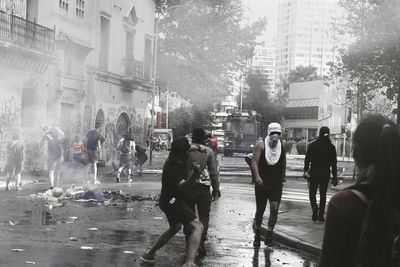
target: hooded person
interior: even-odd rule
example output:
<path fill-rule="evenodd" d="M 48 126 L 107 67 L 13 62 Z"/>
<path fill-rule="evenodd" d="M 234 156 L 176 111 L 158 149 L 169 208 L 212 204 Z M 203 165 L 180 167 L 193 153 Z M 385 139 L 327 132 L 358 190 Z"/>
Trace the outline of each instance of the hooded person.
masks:
<path fill-rule="evenodd" d="M 305 175 L 303 177 L 308 179 L 309 183 L 309 197 L 312 210 L 312 220 L 317 221 L 324 222 L 325 220 L 324 216 L 326 200 L 326 194 L 330 178 L 330 174 L 332 173 L 332 183 L 334 186 L 338 184 L 337 175 L 337 166 L 336 149 L 330 140 L 330 131 L 328 127 L 322 126 L 319 131 L 318 138 L 309 145 L 306 153 L 304 167 L 304 171 Z M 316 200 L 316 192 L 319 187 L 320 200 L 320 204 L 318 207 Z"/>
<path fill-rule="evenodd" d="M 282 132 L 280 123 L 273 122 L 268 125 L 267 135 L 264 139 L 257 142 L 254 148 L 252 162 L 252 167 L 255 178 L 256 211 L 253 226 L 255 232 L 255 236 L 253 244 L 256 248 L 260 246 L 260 230 L 264 213 L 269 199 L 270 204 L 270 213 L 265 244 L 270 246 L 272 243 L 272 233 L 277 220 L 279 207 L 282 194 L 283 182 L 285 177 L 286 165 L 286 152 L 280 137 Z"/>
<path fill-rule="evenodd" d="M 146 251 L 139 259 L 145 263 L 155 263 L 155 252 L 162 247 L 174 236 L 179 232 L 183 225 L 190 233 L 188 240 L 189 240 L 186 252 L 185 262 L 183 266 L 195 266 L 194 261 L 200 242 L 203 229 L 203 225 L 196 216 L 195 212 L 187 205 L 185 199 L 199 174 L 200 165 L 194 163 L 188 173 L 186 168 L 186 164 L 191 147 L 186 137 L 181 137 L 174 140 L 171 145 L 171 149 L 168 158 L 163 166 L 161 194 L 159 200 L 159 206 L 166 216 L 169 224 L 169 228 L 161 234 L 149 250 Z"/>

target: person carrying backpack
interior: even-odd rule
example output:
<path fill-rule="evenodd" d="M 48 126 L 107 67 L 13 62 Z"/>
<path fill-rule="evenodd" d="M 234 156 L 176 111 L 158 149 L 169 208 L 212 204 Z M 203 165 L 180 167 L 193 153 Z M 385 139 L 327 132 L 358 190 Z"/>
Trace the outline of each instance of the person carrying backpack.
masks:
<path fill-rule="evenodd" d="M 64 133 L 60 129 L 56 127 L 51 127 L 46 124 L 42 125 L 42 129 L 45 133 L 40 143 L 42 147 L 47 142 L 47 161 L 49 172 L 50 184 L 51 182 L 51 188 L 53 188 L 55 184 L 58 188 L 60 177 L 60 168 L 63 161 L 63 151 L 62 142 L 64 137 Z M 56 176 L 56 183 L 53 182 Z"/>
<path fill-rule="evenodd" d="M 389 120 L 379 115 L 373 115 L 363 119 L 358 126 L 353 136 L 353 155 L 358 172 L 356 184 L 335 194 L 328 203 L 327 217 L 319 267 L 336 266 L 358 266 L 363 267 L 376 266 L 395 267 L 400 266 L 400 149 L 400 135 L 398 126 Z"/>
<path fill-rule="evenodd" d="M 12 138 L 12 142 L 8 145 L 8 149 L 7 168 L 6 167 L 8 174 L 6 184 L 6 190 L 9 190 L 9 184 L 11 179 L 16 175 L 17 177 L 16 185 L 16 189 L 17 191 L 21 190 L 21 175 L 23 156 L 24 145 L 23 144 L 19 139 L 19 135 L 18 134 L 14 134 Z"/>
<path fill-rule="evenodd" d="M 117 149 L 121 152 L 120 158 L 119 167 L 116 180 L 118 182 L 120 182 L 120 176 L 123 169 L 126 168 L 128 169 L 128 181 L 131 182 L 132 161 L 136 154 L 135 145 L 136 147 L 135 142 L 134 142 L 130 132 L 126 132 L 120 140 L 117 145 Z"/>

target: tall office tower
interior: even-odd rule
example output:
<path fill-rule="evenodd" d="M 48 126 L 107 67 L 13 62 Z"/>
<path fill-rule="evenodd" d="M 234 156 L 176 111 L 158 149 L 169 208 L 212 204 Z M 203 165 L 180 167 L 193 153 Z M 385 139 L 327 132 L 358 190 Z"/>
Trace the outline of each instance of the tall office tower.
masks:
<path fill-rule="evenodd" d="M 339 20 L 341 16 L 341 11 L 336 0 L 279 0 L 278 12 L 277 41 L 276 45 L 277 49 L 277 80 L 280 81 L 288 76 L 289 72 L 300 65 L 307 66 L 311 65 L 317 68 L 317 73 L 320 75 L 328 74 L 329 68 L 326 63 L 335 61 L 337 48 L 335 46 L 335 35 L 332 28 Z"/>
<path fill-rule="evenodd" d="M 253 72 L 259 73 L 263 74 L 267 76 L 268 84 L 268 92 L 271 96 L 275 95 L 275 89 L 276 67 L 276 62 L 275 47 L 262 45 L 263 46 L 256 46 L 254 50 L 254 54 L 251 61 L 251 68 Z"/>

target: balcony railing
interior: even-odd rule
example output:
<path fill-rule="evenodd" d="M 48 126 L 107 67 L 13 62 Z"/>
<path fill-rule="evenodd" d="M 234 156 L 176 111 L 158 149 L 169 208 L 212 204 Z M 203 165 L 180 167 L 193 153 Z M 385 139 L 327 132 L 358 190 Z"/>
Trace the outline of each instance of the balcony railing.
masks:
<path fill-rule="evenodd" d="M 125 72 L 125 76 L 130 76 L 136 78 L 143 79 L 144 77 L 143 62 L 138 60 L 128 58 L 127 60 L 126 58 Z"/>
<path fill-rule="evenodd" d="M 14 15 L 8 14 L 3 11 L 0 11 L 0 39 L 13 42 L 19 45 L 40 50 L 47 51 L 54 51 L 55 47 L 55 37 L 54 30 L 45 27 L 37 24 L 37 23 L 28 21 Z"/>

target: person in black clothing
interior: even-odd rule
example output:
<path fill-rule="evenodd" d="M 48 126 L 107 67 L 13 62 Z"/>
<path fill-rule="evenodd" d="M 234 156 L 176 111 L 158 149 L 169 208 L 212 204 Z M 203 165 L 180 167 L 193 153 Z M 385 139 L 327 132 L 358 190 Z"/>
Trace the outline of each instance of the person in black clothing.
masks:
<path fill-rule="evenodd" d="M 337 162 L 336 149 L 330 140 L 330 132 L 328 127 L 324 126 L 320 128 L 318 138 L 309 145 L 305 156 L 304 173 L 304 177 L 309 180 L 309 195 L 312 211 L 312 220 L 316 222 L 317 218 L 321 223 L 325 221 L 324 215 L 325 211 L 326 198 L 326 194 L 330 178 L 331 171 L 333 176 L 332 183 L 333 185 L 337 185 Z M 320 199 L 320 204 L 318 208 L 316 200 L 316 192 L 319 187 Z"/>
<path fill-rule="evenodd" d="M 181 228 L 183 224 L 186 229 L 190 229 L 190 233 L 186 257 L 184 266 L 196 266 L 194 263 L 195 256 L 199 246 L 203 227 L 202 223 L 197 219 L 195 214 L 192 209 L 188 207 L 184 200 L 186 199 L 185 192 L 188 193 L 189 189 L 199 175 L 199 171 L 200 165 L 194 164 L 190 176 L 185 165 L 191 147 L 187 139 L 183 137 L 177 139 L 172 142 L 171 149 L 169 156 L 163 167 L 162 180 L 162 187 L 159 201 L 159 205 L 161 209 L 165 214 L 169 223 L 169 228 L 163 233 L 159 237 L 150 249 L 140 257 L 141 261 L 148 263 L 155 263 L 154 255 L 156 251 L 165 245 Z"/>
<path fill-rule="evenodd" d="M 267 137 L 263 140 L 258 141 L 254 149 L 252 163 L 252 167 L 255 177 L 256 212 L 253 226 L 255 233 L 255 237 L 253 245 L 256 247 L 260 247 L 260 230 L 264 213 L 265 211 L 268 199 L 270 202 L 270 217 L 269 215 L 267 234 L 265 244 L 270 246 L 272 243 L 272 233 L 277 220 L 279 207 L 282 194 L 283 182 L 285 176 L 286 166 L 286 156 L 284 147 L 282 142 L 280 139 L 281 131 L 281 127 L 279 123 L 272 123 L 268 125 Z"/>
<path fill-rule="evenodd" d="M 86 137 L 87 139 L 86 144 L 87 154 L 89 165 L 88 169 L 89 167 L 88 173 L 90 172 L 91 168 L 93 168 L 94 178 L 93 182 L 96 184 L 100 183 L 97 178 L 97 166 L 98 160 L 102 159 L 101 149 L 102 145 L 105 140 L 105 139 L 101 134 L 102 129 L 102 125 L 100 123 L 96 123 L 95 128 L 94 130 L 91 130 L 87 132 Z"/>

